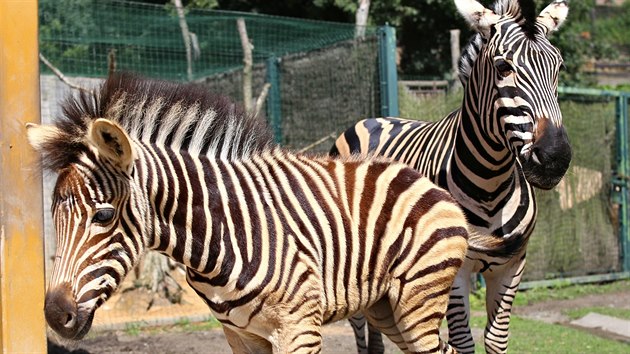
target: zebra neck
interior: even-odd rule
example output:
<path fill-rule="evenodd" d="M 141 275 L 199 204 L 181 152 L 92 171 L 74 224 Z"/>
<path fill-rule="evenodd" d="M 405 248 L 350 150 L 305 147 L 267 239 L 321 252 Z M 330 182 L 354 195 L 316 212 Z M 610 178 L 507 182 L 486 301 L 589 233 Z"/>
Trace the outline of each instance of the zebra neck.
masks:
<path fill-rule="evenodd" d="M 479 114 L 469 109 L 462 109 L 460 113 L 460 120 L 452 158 L 450 163 L 449 190 L 453 187 L 474 200 L 492 204 L 492 201 L 503 199 L 505 193 L 515 188 L 515 175 L 519 170 L 513 153 L 489 133 L 488 122 L 483 122 Z"/>
<path fill-rule="evenodd" d="M 226 196 L 223 190 L 231 187 L 226 185 L 219 176 L 220 163 L 204 157 L 194 157 L 185 152 L 177 152 L 161 148 L 147 149 L 143 163 L 146 171 L 144 188 L 147 194 L 152 226 L 152 234 L 148 239 L 148 247 L 166 255 L 192 269 L 205 274 L 210 274 L 220 265 L 221 259 L 228 255 L 235 256 L 233 251 L 225 249 L 225 238 L 239 234 L 239 230 L 233 230 L 234 226 L 226 222 L 225 200 Z"/>

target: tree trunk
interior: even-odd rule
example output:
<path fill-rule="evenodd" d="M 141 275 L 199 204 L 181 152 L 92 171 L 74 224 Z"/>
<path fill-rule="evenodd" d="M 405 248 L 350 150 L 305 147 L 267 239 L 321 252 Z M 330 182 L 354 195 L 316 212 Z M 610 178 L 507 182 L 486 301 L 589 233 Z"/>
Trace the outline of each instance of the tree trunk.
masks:
<path fill-rule="evenodd" d="M 170 274 L 178 266 L 165 256 L 157 252 L 150 251 L 145 254 L 143 258 L 139 263 L 135 270 L 136 279 L 134 283 L 135 287 L 143 287 L 148 289 L 154 294 L 154 298 L 162 298 L 166 299 L 171 303 L 180 303 L 183 290 Z"/>
<path fill-rule="evenodd" d="M 365 34 L 365 28 L 367 24 L 368 16 L 369 14 L 370 0 L 359 0 L 359 6 L 357 10 L 355 20 L 356 18 L 356 31 L 355 37 L 359 38 L 363 38 Z"/>
<path fill-rule="evenodd" d="M 179 18 L 179 22 L 182 33 L 183 38 L 186 52 L 187 64 L 187 78 L 190 82 L 192 79 L 192 57 L 191 40 L 191 36 L 185 17 L 183 6 L 181 0 L 173 0 L 173 3 L 176 9 Z"/>

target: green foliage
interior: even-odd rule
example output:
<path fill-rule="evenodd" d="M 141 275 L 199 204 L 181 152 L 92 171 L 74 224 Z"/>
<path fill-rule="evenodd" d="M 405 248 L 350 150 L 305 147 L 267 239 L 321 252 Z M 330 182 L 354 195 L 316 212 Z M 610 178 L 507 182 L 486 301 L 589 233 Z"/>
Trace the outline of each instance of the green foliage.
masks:
<path fill-rule="evenodd" d="M 141 333 L 143 325 L 143 323 L 139 322 L 131 322 L 125 324 L 125 333 L 130 336 L 137 336 Z"/>
<path fill-rule="evenodd" d="M 422 97 L 417 97 L 401 85 L 399 88 L 399 108 L 401 117 L 426 121 L 436 121 L 443 118 L 449 113 L 461 106 L 463 90 L 459 90 L 447 95 L 433 95 Z"/>
<path fill-rule="evenodd" d="M 612 45 L 620 47 L 626 50 L 630 50 L 630 1 L 626 1 L 620 8 L 614 8 L 611 12 L 597 18 L 597 22 L 595 24 L 596 33 L 599 38 Z"/>

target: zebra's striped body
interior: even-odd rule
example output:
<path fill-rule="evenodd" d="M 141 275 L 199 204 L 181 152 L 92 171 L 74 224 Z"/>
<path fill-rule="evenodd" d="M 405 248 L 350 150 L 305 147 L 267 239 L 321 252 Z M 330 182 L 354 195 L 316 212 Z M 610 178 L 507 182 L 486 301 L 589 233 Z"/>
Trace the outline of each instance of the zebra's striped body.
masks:
<path fill-rule="evenodd" d="M 281 353 L 320 352 L 321 341 L 320 326 L 363 311 L 372 324 L 384 332 L 405 352 L 450 352 L 449 346 L 439 341 L 438 327 L 445 314 L 450 288 L 467 250 L 467 223 L 461 210 L 451 196 L 409 167 L 380 159 L 360 160 L 297 155 L 272 147 L 264 126 L 234 111 L 234 107 L 221 102 L 219 109 L 195 96 L 187 97 L 191 86 L 148 81 L 123 75 L 108 79 L 100 95 L 66 103 L 66 117 L 52 126 L 28 126 L 29 142 L 43 154 L 43 164 L 60 173 L 53 195 L 53 213 L 58 239 L 58 250 L 46 300 L 45 314 L 49 325 L 65 338 L 81 338 L 89 330 L 94 311 L 107 300 L 146 249 L 156 250 L 187 266 L 188 283 L 203 298 L 223 325 L 229 343 L 235 352 L 269 352 Z"/>
<path fill-rule="evenodd" d="M 356 154 L 385 156 L 408 164 L 450 192 L 463 208 L 471 226 L 471 232 L 481 236 L 475 240 L 485 239 L 485 245 L 470 243 L 467 260 L 459 273 L 452 291 L 447 317 L 449 325 L 449 343 L 460 352 L 473 353 L 474 345 L 469 323 L 469 281 L 471 272 L 481 272 L 487 284 L 486 307 L 489 315 L 485 335 L 485 350 L 490 353 L 506 352 L 511 306 L 523 273 L 527 241 L 535 226 L 537 209 L 533 187 L 550 189 L 560 181 L 569 166 L 571 151 L 557 101 L 557 79 L 562 60 L 558 51 L 547 40 L 546 35 L 557 28 L 567 15 L 567 4 L 563 1 L 555 1 L 536 18 L 533 3 L 525 1 L 498 0 L 491 11 L 473 0 L 456 1 L 459 10 L 479 33 L 465 49 L 460 64 L 460 75 L 465 87 L 462 107 L 438 122 L 431 123 L 391 118 L 366 119 L 358 123 L 338 138 L 330 154 L 345 156 Z M 366 348 L 360 330 L 356 330 L 360 352 Z M 360 319 L 354 322 L 355 328 L 362 325 Z"/>

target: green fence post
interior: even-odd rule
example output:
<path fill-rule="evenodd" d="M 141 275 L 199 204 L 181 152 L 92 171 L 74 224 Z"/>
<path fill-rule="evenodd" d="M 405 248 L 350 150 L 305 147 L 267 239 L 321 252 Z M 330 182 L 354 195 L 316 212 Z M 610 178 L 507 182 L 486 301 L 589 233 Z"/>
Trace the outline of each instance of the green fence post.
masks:
<path fill-rule="evenodd" d="M 381 103 L 381 116 L 399 116 L 398 93 L 398 83 L 396 63 L 396 40 L 395 29 L 388 25 L 378 28 L 379 52 L 379 72 Z"/>
<path fill-rule="evenodd" d="M 276 143 L 281 144 L 282 142 L 282 120 L 281 109 L 280 78 L 279 69 L 280 59 L 274 56 L 267 59 L 266 68 L 266 81 L 271 84 L 267 98 L 267 116 L 273 132 Z"/>
<path fill-rule="evenodd" d="M 630 163 L 628 153 L 630 152 L 628 148 L 629 141 L 628 102 L 630 98 L 630 94 L 622 94 L 617 97 L 616 109 L 617 121 L 616 125 L 617 133 L 617 179 L 615 188 L 619 188 L 620 205 L 619 210 L 619 231 L 622 271 L 626 272 L 630 271 L 630 201 L 628 183 L 630 179 Z"/>

